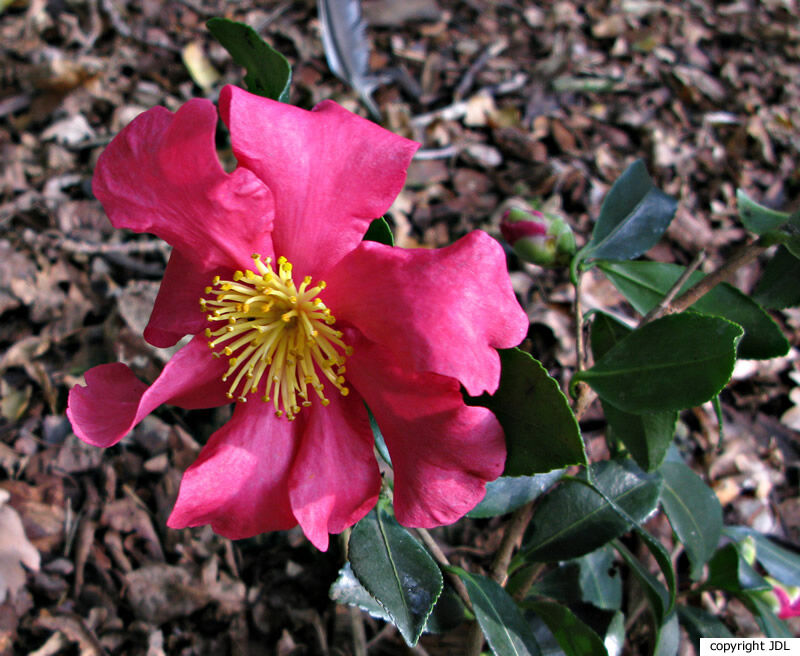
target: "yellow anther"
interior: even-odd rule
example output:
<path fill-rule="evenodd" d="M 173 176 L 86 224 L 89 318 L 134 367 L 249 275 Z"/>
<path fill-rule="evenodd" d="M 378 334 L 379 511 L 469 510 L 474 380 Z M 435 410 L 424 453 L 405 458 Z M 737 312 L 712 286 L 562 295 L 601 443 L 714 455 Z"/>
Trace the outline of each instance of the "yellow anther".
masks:
<path fill-rule="evenodd" d="M 230 380 L 227 398 L 245 402 L 249 394 L 258 394 L 264 403 L 273 403 L 276 415 L 293 421 L 303 409 L 310 406 L 309 387 L 314 390 L 323 407 L 330 404 L 324 393 L 325 385 L 332 385 L 345 397 L 349 392 L 343 375 L 345 358 L 353 350 L 342 341 L 343 333 L 330 327 L 337 321 L 318 294 L 326 287 L 324 281 L 314 286 L 311 276 L 303 277 L 300 286 L 296 286 L 292 277 L 293 266 L 282 256 L 278 258 L 276 271 L 272 267 L 272 260 L 253 253 L 254 268 L 234 271 L 231 280 L 221 280 L 218 275 L 204 292 L 212 297 L 200 299 L 201 309 L 206 312 L 208 321 L 219 321 L 223 324 L 215 331 L 208 327 L 204 332 L 213 356 L 228 356 L 228 369 L 222 377 L 223 382 Z"/>

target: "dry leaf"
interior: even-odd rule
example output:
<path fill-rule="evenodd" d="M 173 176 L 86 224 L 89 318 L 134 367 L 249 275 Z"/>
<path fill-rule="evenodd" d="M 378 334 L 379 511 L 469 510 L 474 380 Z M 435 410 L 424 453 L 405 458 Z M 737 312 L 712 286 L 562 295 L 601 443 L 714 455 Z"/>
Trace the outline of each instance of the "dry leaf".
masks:
<path fill-rule="evenodd" d="M 215 83 L 219 80 L 220 76 L 219 72 L 214 68 L 205 53 L 201 42 L 197 41 L 193 41 L 186 45 L 182 52 L 182 57 L 184 64 L 192 78 L 199 87 L 206 91 L 212 88 Z"/>
<path fill-rule="evenodd" d="M 20 517 L 12 507 L 6 504 L 10 497 L 9 493 L 5 490 L 0 489 L 0 603 L 4 602 L 7 596 L 14 596 L 25 584 L 26 575 L 22 565 L 34 571 L 38 571 L 40 564 L 40 555 L 36 548 L 28 541 Z"/>

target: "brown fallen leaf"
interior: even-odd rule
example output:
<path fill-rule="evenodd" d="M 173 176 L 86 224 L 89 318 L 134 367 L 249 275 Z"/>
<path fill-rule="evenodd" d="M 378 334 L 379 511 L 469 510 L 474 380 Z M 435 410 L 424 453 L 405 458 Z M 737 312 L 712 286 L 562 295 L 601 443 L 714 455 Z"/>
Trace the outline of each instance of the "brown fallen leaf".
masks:
<path fill-rule="evenodd" d="M 163 564 L 152 564 L 133 571 L 125 575 L 127 586 L 127 596 L 136 615 L 146 621 L 159 625 L 176 618 L 187 616 L 203 607 L 211 601 L 211 597 L 199 581 L 184 568 Z"/>
<path fill-rule="evenodd" d="M 10 498 L 10 494 L 5 490 L 0 489 L 0 604 L 9 596 L 13 597 L 25 584 L 26 575 L 22 565 L 34 571 L 38 571 L 40 564 L 40 555 L 38 551 L 27 539 L 21 519 L 15 510 L 6 503 Z"/>

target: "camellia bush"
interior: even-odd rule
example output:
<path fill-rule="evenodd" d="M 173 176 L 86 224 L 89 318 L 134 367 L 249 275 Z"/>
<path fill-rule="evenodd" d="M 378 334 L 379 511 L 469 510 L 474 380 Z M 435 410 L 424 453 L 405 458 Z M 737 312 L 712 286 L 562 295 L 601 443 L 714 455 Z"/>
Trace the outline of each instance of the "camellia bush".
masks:
<path fill-rule="evenodd" d="M 531 354 L 520 349 L 529 323 L 512 290 L 503 244 L 479 230 L 440 250 L 395 248 L 384 214 L 400 191 L 417 145 L 327 101 L 309 111 L 287 104 L 291 72 L 286 60 L 242 24 L 214 18 L 208 27 L 246 70 L 246 88 L 224 87 L 217 108 L 207 99 L 190 100 L 174 114 L 158 106 L 139 116 L 111 142 L 98 161 L 92 189 L 115 227 L 156 234 L 174 247 L 144 336 L 153 346 L 168 347 L 191 335 L 149 387 L 120 362 L 95 366 L 69 394 L 68 414 L 76 434 L 91 445 L 111 447 L 163 402 L 189 409 L 236 404 L 231 420 L 217 430 L 185 473 L 168 525 L 174 528 L 209 525 L 221 536 L 237 539 L 298 526 L 318 549 L 327 550 L 331 534 L 345 533 L 348 555 L 329 596 L 394 624 L 410 647 L 426 632 L 446 632 L 471 621 L 466 653 L 522 654 L 619 655 L 634 621 L 642 643 L 659 656 L 678 654 L 682 626 L 690 637 L 731 637 L 727 627 L 698 603 L 709 592 L 741 599 L 768 637 L 792 636 L 784 620 L 800 613 L 800 556 L 747 526 L 725 526 L 716 494 L 683 460 L 673 441 L 680 411 L 711 401 L 722 419 L 719 397 L 739 359 L 769 359 L 786 355 L 790 344 L 766 310 L 800 304 L 800 217 L 764 208 L 739 192 L 739 214 L 750 241 L 715 272 L 700 274 L 698 257 L 689 267 L 638 259 L 659 241 L 676 212 L 676 201 L 655 187 L 641 160 L 631 165 L 608 192 L 587 243 L 579 250 L 567 221 L 530 206 L 514 206 L 503 217 L 501 234 L 520 258 L 544 266 L 568 266 L 575 292 L 577 369 L 569 380 L 556 381 Z M 493 562 L 485 569 L 468 571 L 451 563 L 426 529 L 455 523 L 465 516 L 477 519 L 508 515 Z M 605 275 L 641 317 L 631 326 L 602 311 L 583 312 L 580 279 L 591 268 Z M 607 460 L 589 459 L 578 421 L 598 398 L 606 420 Z M 737 269 L 760 256 L 767 264 L 752 296 L 727 283 Z M 238 167 L 224 172 L 214 146 L 219 117 L 227 127 Z M 657 512 L 666 515 L 684 563 L 644 526 Z"/>

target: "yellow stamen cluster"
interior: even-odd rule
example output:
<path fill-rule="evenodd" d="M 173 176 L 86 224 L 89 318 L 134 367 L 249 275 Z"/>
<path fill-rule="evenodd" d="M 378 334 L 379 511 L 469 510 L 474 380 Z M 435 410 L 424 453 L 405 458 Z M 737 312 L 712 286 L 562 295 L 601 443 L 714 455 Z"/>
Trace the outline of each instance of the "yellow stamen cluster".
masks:
<path fill-rule="evenodd" d="M 257 392 L 261 381 L 265 380 L 262 401 L 274 403 L 276 415 L 294 419 L 302 407 L 310 406 L 309 385 L 324 406 L 329 404 L 319 372 L 344 396 L 350 392 L 344 383 L 345 357 L 353 352 L 342 340 L 342 332 L 334 329 L 335 319 L 318 295 L 325 287 L 324 281 L 312 286 L 311 277 L 307 275 L 297 288 L 292 278 L 292 265 L 283 256 L 277 259 L 277 272 L 272 269 L 271 258 L 261 259 L 260 255 L 252 254 L 256 270 L 235 271 L 232 280 L 221 280 L 218 275 L 204 292 L 213 299 L 201 298 L 200 304 L 209 321 L 223 324 L 217 329 L 207 328 L 205 332 L 210 347 L 215 357 L 228 356 L 229 367 L 222 380 L 233 379 L 226 396 L 245 402 L 248 394 Z"/>

